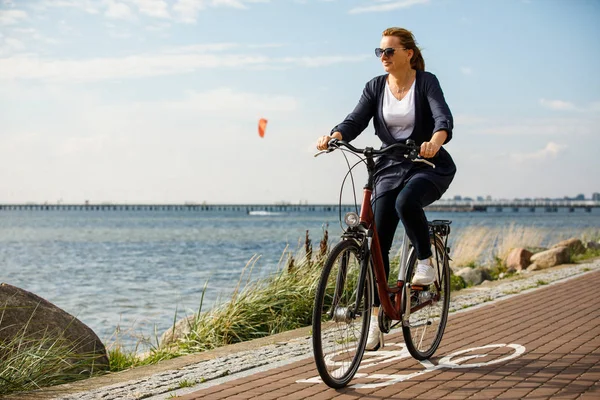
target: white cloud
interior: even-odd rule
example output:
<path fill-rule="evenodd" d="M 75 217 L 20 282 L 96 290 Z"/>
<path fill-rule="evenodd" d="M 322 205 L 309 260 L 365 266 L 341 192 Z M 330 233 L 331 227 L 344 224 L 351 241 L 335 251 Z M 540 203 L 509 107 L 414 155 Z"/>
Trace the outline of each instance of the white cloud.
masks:
<path fill-rule="evenodd" d="M 38 10 L 44 10 L 50 7 L 65 8 L 73 8 L 81 10 L 86 12 L 90 14 L 95 14 L 99 13 L 98 7 L 99 3 L 98 1 L 88 0 L 43 0 L 38 3 L 34 4 L 32 7 Z"/>
<path fill-rule="evenodd" d="M 16 10 L 10 9 L 12 10 L 0 10 L 0 25 L 11 25 L 19 23 L 22 20 L 26 19 L 28 15 L 25 11 L 20 10 Z"/>
<path fill-rule="evenodd" d="M 178 16 L 180 21 L 186 23 L 195 23 L 198 12 L 204 9 L 206 4 L 201 0 L 178 0 L 173 6 L 174 11 Z"/>
<path fill-rule="evenodd" d="M 249 7 L 245 4 L 258 3 L 268 3 L 272 0 L 177 0 L 173 6 L 173 10 L 177 15 L 179 21 L 186 23 L 196 23 L 198 13 L 203 10 L 209 7 L 226 7 L 238 9 L 246 9 Z"/>
<path fill-rule="evenodd" d="M 298 102 L 294 97 L 279 95 L 267 95 L 255 93 L 245 92 L 226 87 L 217 89 L 203 92 L 188 91 L 185 99 L 181 101 L 156 104 L 158 110 L 177 110 L 193 112 L 208 112 L 212 116 L 218 114 L 222 114 L 228 116 L 234 114 L 238 117 L 245 115 L 249 117 L 253 117 L 258 113 L 278 111 L 288 112 L 298 109 Z"/>
<path fill-rule="evenodd" d="M 165 54 L 183 54 L 196 53 L 217 52 L 234 49 L 235 48 L 241 48 L 240 44 L 234 43 L 208 43 L 204 44 L 200 44 L 175 47 L 163 50 Z"/>
<path fill-rule="evenodd" d="M 155 23 L 153 24 L 147 25 L 145 28 L 146 30 L 156 32 L 161 32 L 166 30 L 170 28 L 172 24 L 168 23 Z"/>
<path fill-rule="evenodd" d="M 129 19 L 133 18 L 133 14 L 129 6 L 123 3 L 118 2 L 111 0 L 109 0 L 107 9 L 105 15 L 110 18 L 117 19 Z"/>
<path fill-rule="evenodd" d="M 212 0 L 212 5 L 216 7 L 223 6 L 241 9 L 245 9 L 247 8 L 243 3 L 242 1 L 236 0 Z"/>
<path fill-rule="evenodd" d="M 221 44 L 207 44 L 175 48 L 158 53 L 133 55 L 122 57 L 113 57 L 78 60 L 42 58 L 34 55 L 24 55 L 0 58 L 0 79 L 37 79 L 51 81 L 70 82 L 93 81 L 116 79 L 135 78 L 189 73 L 203 68 L 258 68 L 262 69 L 291 67 L 296 66 L 308 68 L 326 66 L 338 63 L 362 62 L 367 56 L 326 56 L 275 58 L 254 54 L 212 54 L 207 52 L 235 48 L 237 44 L 223 43 Z"/>
<path fill-rule="evenodd" d="M 268 43 L 264 44 L 250 44 L 246 46 L 249 48 L 257 49 L 264 48 L 277 48 L 284 47 L 285 45 L 281 43 Z"/>
<path fill-rule="evenodd" d="M 372 12 L 382 12 L 394 10 L 404 8 L 408 8 L 412 6 L 421 4 L 425 4 L 429 3 L 429 0 L 404 0 L 396 1 L 388 0 L 380 1 L 375 0 L 373 5 L 362 6 L 353 8 L 349 11 L 350 14 L 354 14 Z"/>
<path fill-rule="evenodd" d="M 7 54 L 11 54 L 17 51 L 24 50 L 25 46 L 23 42 L 17 39 L 10 37 L 5 37 L 0 32 L 0 56 Z"/>
<path fill-rule="evenodd" d="M 153 17 L 160 18 L 171 18 L 168 10 L 168 5 L 166 1 L 162 0 L 128 0 L 136 5 L 140 13 Z"/>
<path fill-rule="evenodd" d="M 539 161 L 549 159 L 554 159 L 568 147 L 565 145 L 558 144 L 554 142 L 550 142 L 542 149 L 534 152 L 528 153 L 514 153 L 510 154 L 510 158 L 514 161 L 518 162 L 535 161 Z"/>
<path fill-rule="evenodd" d="M 544 107 L 554 110 L 565 111 L 570 111 L 577 110 L 577 108 L 572 103 L 560 100 L 548 100 L 544 98 L 540 99 L 540 104 Z"/>

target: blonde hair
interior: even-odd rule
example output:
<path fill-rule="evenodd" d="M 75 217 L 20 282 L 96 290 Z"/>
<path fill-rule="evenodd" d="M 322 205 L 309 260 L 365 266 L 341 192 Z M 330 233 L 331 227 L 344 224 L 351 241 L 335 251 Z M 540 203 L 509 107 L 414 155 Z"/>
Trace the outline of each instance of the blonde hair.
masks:
<path fill-rule="evenodd" d="M 413 55 L 410 61 L 411 67 L 417 70 L 424 71 L 425 67 L 425 63 L 421 51 L 417 45 L 414 36 L 411 31 L 405 29 L 403 28 L 394 27 L 383 30 L 382 36 L 393 36 L 399 38 L 400 42 L 405 49 L 413 50 Z"/>

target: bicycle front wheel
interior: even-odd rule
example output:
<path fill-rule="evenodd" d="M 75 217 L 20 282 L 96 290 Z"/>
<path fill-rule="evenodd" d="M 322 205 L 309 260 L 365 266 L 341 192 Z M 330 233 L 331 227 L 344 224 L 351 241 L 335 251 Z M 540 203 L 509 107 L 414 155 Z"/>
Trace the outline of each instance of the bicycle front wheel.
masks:
<path fill-rule="evenodd" d="M 332 388 L 342 388 L 352 379 L 359 367 L 365 348 L 370 320 L 373 291 L 372 272 L 370 262 L 366 269 L 363 289 L 363 293 L 357 304 L 357 295 L 359 284 L 359 279 L 362 263 L 360 247 L 354 240 L 344 240 L 335 246 L 330 253 L 325 263 L 316 293 L 313 312 L 312 329 L 313 348 L 316 366 L 323 381 Z"/>
<path fill-rule="evenodd" d="M 411 288 L 410 283 L 414 275 L 418 261 L 416 251 L 412 249 L 408 259 L 408 265 L 406 279 L 406 296 L 409 300 L 411 309 L 407 324 L 403 323 L 403 334 L 408 351 L 416 360 L 424 360 L 430 358 L 438 348 L 444 332 L 447 320 L 450 296 L 450 271 L 448 257 L 442 240 L 434 235 L 431 239 L 432 254 L 433 252 L 432 262 L 436 275 L 436 282 L 428 286 Z"/>

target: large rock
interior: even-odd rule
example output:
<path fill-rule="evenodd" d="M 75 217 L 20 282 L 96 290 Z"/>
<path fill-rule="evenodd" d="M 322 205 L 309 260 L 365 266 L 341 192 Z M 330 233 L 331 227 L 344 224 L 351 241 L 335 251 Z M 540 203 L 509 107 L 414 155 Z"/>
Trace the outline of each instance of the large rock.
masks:
<path fill-rule="evenodd" d="M 487 270 L 483 268 L 476 268 L 464 267 L 455 274 L 457 275 L 463 278 L 463 279 L 468 286 L 473 286 L 481 284 L 485 280 L 490 280 L 491 276 Z"/>
<path fill-rule="evenodd" d="M 587 248 L 592 250 L 596 250 L 600 249 L 600 242 L 590 241 L 589 241 L 586 246 Z"/>
<path fill-rule="evenodd" d="M 183 338 L 190 333 L 195 322 L 196 314 L 185 317 L 176 322 L 175 326 L 168 329 L 161 335 L 159 342 L 161 346 L 167 346 L 174 343 Z"/>
<path fill-rule="evenodd" d="M 572 255 L 585 253 L 585 248 L 581 240 L 575 238 L 571 238 L 560 242 L 551 247 L 554 248 L 565 247 L 569 248 L 571 256 Z"/>
<path fill-rule="evenodd" d="M 541 269 L 536 263 L 532 263 L 534 264 L 529 265 L 526 270 L 529 271 L 536 271 Z"/>
<path fill-rule="evenodd" d="M 533 263 L 537 265 L 538 269 L 544 269 L 548 268 L 565 263 L 568 263 L 570 260 L 570 251 L 568 247 L 556 247 L 533 255 L 530 260 Z"/>
<path fill-rule="evenodd" d="M 509 254 L 505 262 L 507 267 L 507 270 L 512 272 L 516 271 L 520 271 L 526 269 L 530 263 L 530 260 L 533 253 L 523 248 L 514 248 Z"/>
<path fill-rule="evenodd" d="M 88 327 L 76 318 L 51 303 L 32 293 L 14 286 L 4 283 L 0 283 L 0 342 L 9 343 L 17 338 L 22 338 L 26 341 L 41 344 L 43 348 L 52 345 L 64 346 L 65 352 L 69 357 L 65 362 L 65 371 L 80 374 L 87 374 L 100 370 L 108 370 L 109 362 L 105 347 L 95 333 Z M 4 357 L 3 351 L 9 351 L 5 346 L 0 351 L 0 360 Z"/>

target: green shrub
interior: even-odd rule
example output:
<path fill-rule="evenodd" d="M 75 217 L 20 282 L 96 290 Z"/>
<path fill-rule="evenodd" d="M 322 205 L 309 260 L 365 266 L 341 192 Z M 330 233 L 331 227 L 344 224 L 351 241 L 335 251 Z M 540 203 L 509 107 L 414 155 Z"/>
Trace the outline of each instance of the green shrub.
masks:
<path fill-rule="evenodd" d="M 467 286 L 465 281 L 461 276 L 455 275 L 451 275 L 450 280 L 450 287 L 451 291 L 457 291 L 462 289 L 466 287 Z"/>
<path fill-rule="evenodd" d="M 600 249 L 595 249 L 587 248 L 585 252 L 581 254 L 573 255 L 571 255 L 571 260 L 572 262 L 576 262 L 592 258 L 599 257 L 600 257 Z"/>

